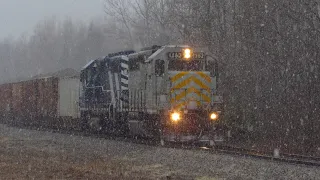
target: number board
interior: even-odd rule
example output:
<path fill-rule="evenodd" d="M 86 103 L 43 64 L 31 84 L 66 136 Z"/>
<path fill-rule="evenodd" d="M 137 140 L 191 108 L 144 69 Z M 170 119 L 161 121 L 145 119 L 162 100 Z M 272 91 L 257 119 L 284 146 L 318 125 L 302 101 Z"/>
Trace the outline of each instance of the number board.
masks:
<path fill-rule="evenodd" d="M 168 55 L 169 58 L 172 59 L 183 59 L 183 53 L 181 52 L 169 52 Z M 192 59 L 204 59 L 205 57 L 205 53 L 203 52 L 195 52 L 193 53 L 192 54 Z"/>

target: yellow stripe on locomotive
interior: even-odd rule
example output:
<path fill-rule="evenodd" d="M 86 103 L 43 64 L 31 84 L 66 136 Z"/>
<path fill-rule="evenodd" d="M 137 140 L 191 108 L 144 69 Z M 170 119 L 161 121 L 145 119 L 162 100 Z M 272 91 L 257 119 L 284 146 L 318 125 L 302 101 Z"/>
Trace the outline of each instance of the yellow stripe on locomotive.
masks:
<path fill-rule="evenodd" d="M 191 102 L 195 102 L 197 107 L 200 107 L 200 105 L 207 104 L 211 102 L 211 90 L 210 86 L 211 80 L 209 73 L 197 71 L 193 72 L 181 71 L 183 72 L 172 72 L 173 75 L 171 79 L 172 88 L 170 89 L 171 97 L 170 102 L 174 108 L 176 108 L 180 109 L 184 106 L 185 106 Z"/>

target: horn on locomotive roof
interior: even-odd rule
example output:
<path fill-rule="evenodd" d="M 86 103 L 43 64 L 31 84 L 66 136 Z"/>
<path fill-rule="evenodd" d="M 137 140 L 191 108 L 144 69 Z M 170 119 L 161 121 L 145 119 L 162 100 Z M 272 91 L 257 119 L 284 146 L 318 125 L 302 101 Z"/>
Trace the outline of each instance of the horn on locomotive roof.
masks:
<path fill-rule="evenodd" d="M 146 47 L 142 48 L 141 51 L 151 50 L 156 49 L 158 49 L 162 46 L 156 45 L 152 45 L 154 46 Z"/>
<path fill-rule="evenodd" d="M 153 52 L 154 52 L 160 48 L 162 47 L 158 45 L 154 45 L 150 47 L 145 47 L 140 50 L 142 51 L 153 50 Z"/>
<path fill-rule="evenodd" d="M 136 52 L 137 51 L 132 50 L 128 50 L 126 51 L 122 51 L 114 53 L 110 53 L 106 56 L 110 58 L 115 56 L 126 55 L 132 54 Z M 160 48 L 162 47 L 158 45 L 152 45 L 154 46 L 146 47 L 142 48 L 141 51 L 153 50 L 153 52 L 154 52 Z"/>
<path fill-rule="evenodd" d="M 112 53 L 108 54 L 108 57 L 111 57 L 123 55 L 128 55 L 136 52 L 133 50 L 129 50 L 127 51 L 122 51 L 114 53 Z"/>

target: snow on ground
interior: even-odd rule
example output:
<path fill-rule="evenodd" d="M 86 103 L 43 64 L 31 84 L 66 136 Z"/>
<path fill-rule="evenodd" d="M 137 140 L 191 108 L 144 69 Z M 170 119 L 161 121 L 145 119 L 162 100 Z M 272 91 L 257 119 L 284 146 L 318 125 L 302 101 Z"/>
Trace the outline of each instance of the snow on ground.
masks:
<path fill-rule="evenodd" d="M 19 179 L 65 179 L 182 179 L 186 180 L 191 179 L 278 179 L 320 179 L 320 172 L 318 168 L 299 165 L 293 165 L 282 163 L 237 156 L 216 154 L 195 150 L 188 150 L 154 147 L 89 137 L 84 137 L 53 133 L 28 130 L 8 127 L 0 124 L 0 177 L 6 179 L 18 178 Z"/>

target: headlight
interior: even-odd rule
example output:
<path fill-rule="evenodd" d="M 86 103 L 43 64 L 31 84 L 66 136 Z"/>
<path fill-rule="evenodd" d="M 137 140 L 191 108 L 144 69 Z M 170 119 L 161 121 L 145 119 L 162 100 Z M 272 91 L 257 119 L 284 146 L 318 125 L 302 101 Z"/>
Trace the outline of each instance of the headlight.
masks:
<path fill-rule="evenodd" d="M 175 112 L 171 114 L 171 120 L 176 122 L 177 120 L 178 122 L 181 118 L 179 113 Z"/>
<path fill-rule="evenodd" d="M 210 119 L 213 120 L 217 120 L 218 118 L 218 114 L 216 113 L 211 113 L 210 115 Z"/>
<path fill-rule="evenodd" d="M 191 57 L 191 50 L 189 49 L 184 49 L 183 53 L 183 57 L 186 59 L 192 58 Z"/>

